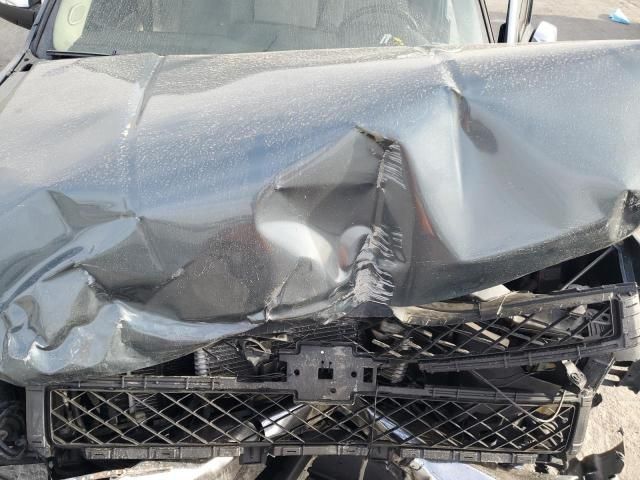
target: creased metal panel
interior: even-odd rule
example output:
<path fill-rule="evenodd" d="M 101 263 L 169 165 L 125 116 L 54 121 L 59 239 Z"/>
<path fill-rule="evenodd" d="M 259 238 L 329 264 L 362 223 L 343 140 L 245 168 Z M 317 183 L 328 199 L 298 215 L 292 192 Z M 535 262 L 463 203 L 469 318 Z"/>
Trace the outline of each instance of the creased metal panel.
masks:
<path fill-rule="evenodd" d="M 0 108 L 0 335 L 3 339 L 0 368 L 3 379 L 25 384 L 122 372 L 175 358 L 226 335 L 240 333 L 265 320 L 311 318 L 326 321 L 349 314 L 372 315 L 372 306 L 412 306 L 463 295 L 610 245 L 628 236 L 639 224 L 640 158 L 640 42 L 607 42 L 449 50 L 396 48 L 163 58 L 148 54 L 47 62 L 35 65 Z"/>

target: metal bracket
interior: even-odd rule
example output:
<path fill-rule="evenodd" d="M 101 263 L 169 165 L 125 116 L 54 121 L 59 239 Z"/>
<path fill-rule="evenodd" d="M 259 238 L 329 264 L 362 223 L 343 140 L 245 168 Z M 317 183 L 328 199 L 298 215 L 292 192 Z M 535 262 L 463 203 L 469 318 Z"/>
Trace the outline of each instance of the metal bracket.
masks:
<path fill-rule="evenodd" d="M 581 391 L 585 389 L 587 385 L 587 378 L 585 374 L 577 367 L 573 361 L 569 360 L 563 360 L 562 363 L 566 371 L 569 381 L 574 385 L 578 387 Z"/>
<path fill-rule="evenodd" d="M 346 346 L 337 346 L 333 347 L 306 345 L 301 345 L 298 352 L 280 352 L 280 360 L 287 363 L 287 385 L 296 391 L 299 400 L 308 401 L 331 401 L 344 402 L 349 401 L 355 392 L 364 392 L 375 391 L 378 364 L 369 358 L 355 356 L 352 347 Z"/>

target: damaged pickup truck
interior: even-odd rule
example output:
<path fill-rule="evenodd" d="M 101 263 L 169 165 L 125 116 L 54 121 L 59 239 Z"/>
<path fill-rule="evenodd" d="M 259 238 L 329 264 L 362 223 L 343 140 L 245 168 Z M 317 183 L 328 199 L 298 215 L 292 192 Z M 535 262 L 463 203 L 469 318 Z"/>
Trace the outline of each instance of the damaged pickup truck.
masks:
<path fill-rule="evenodd" d="M 385 462 L 411 476 L 416 460 L 567 467 L 579 450 L 602 383 L 640 358 L 640 309 L 637 283 L 640 267 L 640 95 L 640 42 L 516 45 L 531 38 L 529 1 L 501 32 L 511 45 L 495 45 L 484 2 L 473 0 L 50 0 L 21 9 L 0 4 L 0 13 L 33 28 L 26 49 L 0 76 L 0 463 L 7 465 L 43 463 L 53 479 L 109 470 L 93 478 L 109 478 L 142 461 L 201 462 L 216 457 L 238 457 L 243 464 L 271 464 L 282 458 L 358 457 Z"/>

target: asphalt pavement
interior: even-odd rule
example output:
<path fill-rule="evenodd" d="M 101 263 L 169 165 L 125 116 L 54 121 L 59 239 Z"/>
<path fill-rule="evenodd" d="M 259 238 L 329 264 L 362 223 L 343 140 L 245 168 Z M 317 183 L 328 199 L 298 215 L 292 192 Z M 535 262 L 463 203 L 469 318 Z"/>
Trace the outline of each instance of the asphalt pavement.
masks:
<path fill-rule="evenodd" d="M 597 40 L 614 39 L 640 39 L 640 0 L 579 0 L 573 1 L 563 0 L 534 0 L 534 16 L 533 21 L 534 27 L 544 20 L 558 26 L 559 41 Z M 486 0 L 490 14 L 495 35 L 497 36 L 500 24 L 504 23 L 506 15 L 507 0 Z M 621 9 L 631 21 L 630 26 L 612 22 L 608 15 L 618 8 Z"/>

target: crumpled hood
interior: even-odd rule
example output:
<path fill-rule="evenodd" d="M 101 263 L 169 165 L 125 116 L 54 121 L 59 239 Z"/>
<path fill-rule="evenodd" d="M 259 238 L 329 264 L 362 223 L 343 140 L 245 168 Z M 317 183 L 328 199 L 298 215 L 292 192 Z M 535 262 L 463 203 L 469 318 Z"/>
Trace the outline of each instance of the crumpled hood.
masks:
<path fill-rule="evenodd" d="M 10 80 L 12 90 L 0 104 L 0 336 L 2 343 L 0 375 L 16 383 L 46 382 L 133 370 L 165 361 L 269 319 L 315 318 L 324 321 L 343 316 L 381 313 L 372 306 L 415 305 L 469 293 L 610 245 L 628 236 L 640 222 L 640 41 L 444 50 L 390 49 L 295 52 L 201 57 L 159 57 L 152 54 L 44 62 Z"/>

